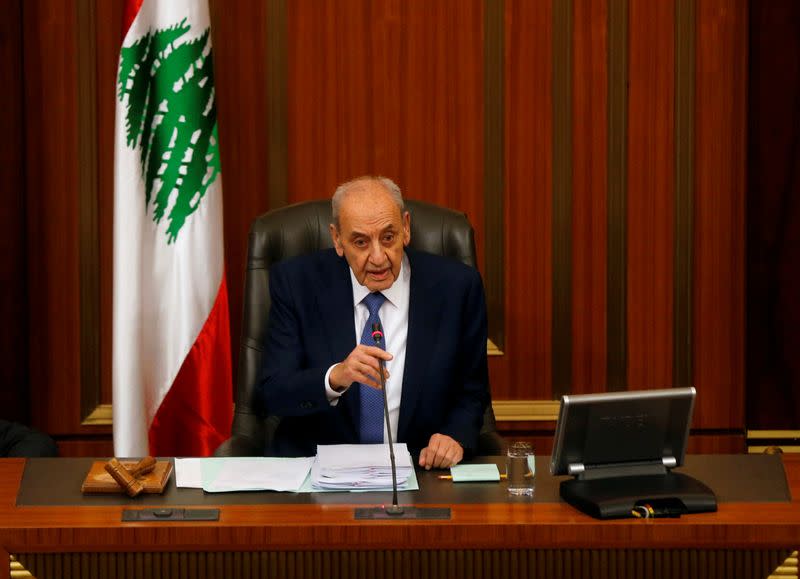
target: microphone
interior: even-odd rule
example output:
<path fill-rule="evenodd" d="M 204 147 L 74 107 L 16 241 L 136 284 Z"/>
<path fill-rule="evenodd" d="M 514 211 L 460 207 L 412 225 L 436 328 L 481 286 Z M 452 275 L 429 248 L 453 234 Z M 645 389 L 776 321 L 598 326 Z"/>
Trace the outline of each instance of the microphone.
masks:
<path fill-rule="evenodd" d="M 355 508 L 355 520 L 378 519 L 392 519 L 397 520 L 414 519 L 437 520 L 449 520 L 451 516 L 451 508 L 405 506 L 403 507 L 398 506 L 397 474 L 386 392 L 385 373 L 385 361 L 379 358 L 380 380 L 383 392 L 384 415 L 391 463 L 393 499 L 391 506 Z M 384 340 L 382 329 L 380 323 L 373 323 L 372 328 L 372 336 L 377 346 L 381 346 Z"/>
<path fill-rule="evenodd" d="M 379 358 L 380 376 L 383 397 L 384 413 L 389 449 L 392 477 L 392 486 L 393 492 L 392 505 L 385 508 L 386 514 L 398 516 L 403 514 L 404 509 L 398 505 L 397 477 L 395 459 L 388 407 L 385 378 L 385 361 Z M 372 328 L 372 337 L 379 348 L 383 342 L 383 333 L 380 323 L 373 323 Z"/>

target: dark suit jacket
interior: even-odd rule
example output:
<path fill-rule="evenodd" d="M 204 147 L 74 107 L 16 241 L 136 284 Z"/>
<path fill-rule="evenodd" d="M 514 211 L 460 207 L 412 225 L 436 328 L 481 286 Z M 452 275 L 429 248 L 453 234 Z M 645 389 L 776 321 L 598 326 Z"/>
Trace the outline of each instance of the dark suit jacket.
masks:
<path fill-rule="evenodd" d="M 324 376 L 330 366 L 345 359 L 356 345 L 352 288 L 347 262 L 331 249 L 286 260 L 270 269 L 271 306 L 259 390 L 264 413 L 283 417 L 275 435 L 274 447 L 266 453 L 282 456 L 314 456 L 317 444 L 358 443 L 359 388 L 349 388 L 335 407 L 329 404 L 324 390 Z M 448 258 L 407 250 L 411 271 L 407 346 L 397 438 L 414 453 L 427 446 L 430 436 L 435 433 L 446 434 L 458 441 L 468 454 L 475 449 L 484 411 L 489 399 L 486 347 L 487 321 L 485 298 L 480 275 L 475 269 Z"/>
<path fill-rule="evenodd" d="M 53 457 L 58 456 L 58 448 L 54 440 L 47 434 L 20 424 L 0 419 L 0 457 Z"/>

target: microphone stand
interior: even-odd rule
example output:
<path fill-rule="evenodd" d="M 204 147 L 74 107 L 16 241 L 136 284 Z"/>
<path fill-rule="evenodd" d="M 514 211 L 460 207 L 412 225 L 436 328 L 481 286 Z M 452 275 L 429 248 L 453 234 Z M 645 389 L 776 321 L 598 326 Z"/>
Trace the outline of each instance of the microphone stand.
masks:
<path fill-rule="evenodd" d="M 387 514 L 395 516 L 402 515 L 405 510 L 398 505 L 396 467 L 389 415 L 385 377 L 385 361 L 379 358 L 380 378 L 382 389 L 382 395 L 387 436 L 388 440 L 392 477 L 392 486 L 393 494 L 392 505 L 385 509 Z M 373 326 L 373 331 L 372 336 L 378 346 L 382 344 L 383 336 L 380 325 L 376 322 Z"/>
<path fill-rule="evenodd" d="M 379 363 L 381 384 L 382 388 L 385 424 L 389 446 L 390 462 L 391 460 L 393 498 L 391 506 L 368 508 L 355 508 L 355 519 L 359 520 L 370 519 L 417 519 L 448 520 L 452 517 L 450 508 L 425 507 L 399 507 L 398 502 L 398 496 L 395 458 L 389 417 L 385 378 L 385 361 L 380 358 Z M 380 346 L 383 340 L 383 334 L 379 322 L 372 325 L 372 336 L 376 344 Z"/>

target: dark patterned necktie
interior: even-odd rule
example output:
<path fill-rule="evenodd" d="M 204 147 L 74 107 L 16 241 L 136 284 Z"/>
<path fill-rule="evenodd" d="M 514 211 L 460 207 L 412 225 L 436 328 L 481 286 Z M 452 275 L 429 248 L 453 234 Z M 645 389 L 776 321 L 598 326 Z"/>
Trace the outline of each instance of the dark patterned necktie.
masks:
<path fill-rule="evenodd" d="M 384 436 L 383 403 L 383 391 L 359 382 L 360 392 L 360 439 L 362 443 L 382 443 Z M 381 292 L 369 293 L 362 301 L 368 309 L 369 315 L 363 330 L 360 343 L 369 346 L 377 346 L 372 334 L 373 324 L 380 323 L 379 311 L 386 298 Z M 384 339 L 378 347 L 384 348 Z"/>

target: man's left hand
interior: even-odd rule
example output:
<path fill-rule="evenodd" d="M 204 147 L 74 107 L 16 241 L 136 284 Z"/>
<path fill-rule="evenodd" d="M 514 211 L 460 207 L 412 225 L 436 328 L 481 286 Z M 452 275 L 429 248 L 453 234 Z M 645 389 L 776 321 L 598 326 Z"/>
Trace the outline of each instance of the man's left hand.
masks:
<path fill-rule="evenodd" d="M 429 441 L 429 445 L 420 452 L 419 465 L 427 470 L 433 468 L 448 468 L 457 464 L 463 459 L 463 448 L 457 441 L 446 435 L 436 433 L 432 435 Z"/>

